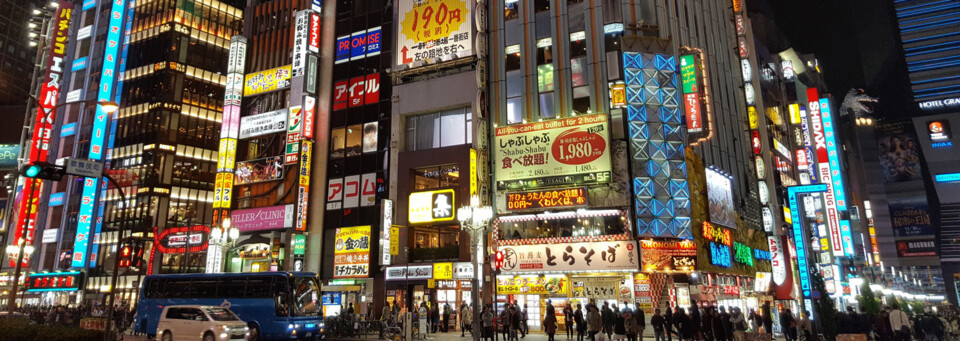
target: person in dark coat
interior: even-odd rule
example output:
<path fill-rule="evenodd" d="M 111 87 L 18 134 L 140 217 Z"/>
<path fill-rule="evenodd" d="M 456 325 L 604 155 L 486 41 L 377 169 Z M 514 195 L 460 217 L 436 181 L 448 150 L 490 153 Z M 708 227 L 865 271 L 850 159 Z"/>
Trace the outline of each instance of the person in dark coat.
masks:
<path fill-rule="evenodd" d="M 554 341 L 554 337 L 556 332 L 558 328 L 556 314 L 554 306 L 552 304 L 548 303 L 545 310 L 545 317 L 543 321 L 543 325 L 544 331 L 548 336 L 548 341 Z"/>
<path fill-rule="evenodd" d="M 732 323 L 730 322 L 731 314 L 727 311 L 726 307 L 721 306 L 720 309 L 721 324 L 722 324 L 725 335 L 724 335 L 727 340 L 733 340 L 733 333 L 734 329 Z"/>
<path fill-rule="evenodd" d="M 763 333 L 772 334 L 772 325 L 771 302 L 766 300 L 761 308 L 761 316 L 763 324 Z"/>
<path fill-rule="evenodd" d="M 665 317 L 660 314 L 660 309 L 655 309 L 654 315 L 651 318 L 651 325 L 653 328 L 655 336 L 655 341 L 661 341 L 666 340 L 665 331 Z"/>
<path fill-rule="evenodd" d="M 677 308 L 674 318 L 676 320 L 675 325 L 676 325 L 682 340 L 691 340 L 695 337 L 698 327 L 694 324 L 692 319 L 686 314 L 683 308 Z"/>
<path fill-rule="evenodd" d="M 715 307 L 713 310 L 712 308 L 710 313 L 711 325 L 711 333 L 716 341 L 726 341 L 728 340 L 726 328 L 718 311 Z"/>
<path fill-rule="evenodd" d="M 617 339 L 625 338 L 626 332 L 625 319 L 622 313 L 618 310 L 614 310 L 615 312 L 615 320 L 613 329 Z"/>
<path fill-rule="evenodd" d="M 574 335 L 574 328 L 573 330 L 574 322 L 574 314 L 571 306 L 569 304 L 564 307 L 563 312 L 564 316 L 565 328 L 568 340 Z"/>
<path fill-rule="evenodd" d="M 672 309 L 668 306 L 664 315 L 664 321 L 665 333 L 668 341 L 672 341 L 672 336 L 674 333 L 674 315 Z"/>
<path fill-rule="evenodd" d="M 574 313 L 574 321 L 576 325 L 577 335 L 577 341 L 583 341 L 587 330 L 587 326 L 583 310 L 582 304 L 578 304 L 577 309 Z"/>
<path fill-rule="evenodd" d="M 601 310 L 601 316 L 603 324 L 603 331 L 607 336 L 608 341 L 612 336 L 613 332 L 613 328 L 616 321 L 613 311 L 605 301 Z"/>

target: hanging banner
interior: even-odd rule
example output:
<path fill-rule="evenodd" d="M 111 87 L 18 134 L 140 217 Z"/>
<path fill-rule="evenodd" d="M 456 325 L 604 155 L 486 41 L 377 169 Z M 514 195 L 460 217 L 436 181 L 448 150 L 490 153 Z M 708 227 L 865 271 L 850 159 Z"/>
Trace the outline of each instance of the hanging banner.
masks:
<path fill-rule="evenodd" d="M 590 278 L 581 278 L 577 277 L 572 279 L 574 283 L 573 288 L 573 298 L 582 298 L 606 300 L 619 300 L 620 292 L 620 280 L 617 278 L 606 277 Z M 626 292 L 629 293 L 629 288 Z"/>
<path fill-rule="evenodd" d="M 370 238 L 371 226 L 358 226 L 354 227 L 337 228 L 335 236 L 334 265 L 334 278 L 358 278 L 369 277 L 370 255 Z"/>
<path fill-rule="evenodd" d="M 501 246 L 498 250 L 504 254 L 503 266 L 501 268 L 501 273 L 522 272 L 569 271 L 583 270 L 588 271 L 636 271 L 639 267 L 640 260 L 637 245 L 634 241 L 612 241 L 608 242 L 564 243 L 533 245 Z"/>
<path fill-rule="evenodd" d="M 525 294 L 536 295 L 565 296 L 569 289 L 570 285 L 566 277 L 562 275 L 547 275 L 543 276 L 497 276 L 497 295 L 521 295 Z"/>

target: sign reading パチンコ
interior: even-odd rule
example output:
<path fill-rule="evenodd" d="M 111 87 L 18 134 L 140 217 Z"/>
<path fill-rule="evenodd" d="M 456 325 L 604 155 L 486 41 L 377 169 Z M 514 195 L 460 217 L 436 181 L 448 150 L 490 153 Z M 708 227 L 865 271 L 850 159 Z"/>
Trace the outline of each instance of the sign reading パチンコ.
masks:
<path fill-rule="evenodd" d="M 460 57 L 472 55 L 473 43 L 473 11 L 469 8 L 470 0 L 399 0 L 397 3 L 398 15 L 396 64 L 403 65 L 419 61 L 453 55 Z"/>
<path fill-rule="evenodd" d="M 500 189 L 510 189 L 572 184 L 606 183 L 610 181 L 611 165 L 609 154 L 608 127 L 608 117 L 604 114 L 597 114 L 519 125 L 506 126 L 497 128 L 495 132 L 495 173 L 497 184 Z"/>

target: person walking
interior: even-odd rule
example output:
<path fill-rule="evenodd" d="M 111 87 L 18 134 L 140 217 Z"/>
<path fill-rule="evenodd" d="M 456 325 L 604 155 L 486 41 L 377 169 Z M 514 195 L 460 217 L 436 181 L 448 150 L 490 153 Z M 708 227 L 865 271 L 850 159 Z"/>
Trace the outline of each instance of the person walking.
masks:
<path fill-rule="evenodd" d="M 811 340 L 813 330 L 812 325 L 810 319 L 809 320 L 810 315 L 809 311 L 804 310 L 802 314 L 799 322 L 797 325 L 798 333 L 804 335 L 805 340 Z"/>
<path fill-rule="evenodd" d="M 600 313 L 595 305 L 588 306 L 587 321 L 587 325 L 590 341 L 596 341 L 596 335 L 602 331 L 603 325 L 603 321 Z"/>
<path fill-rule="evenodd" d="M 622 312 L 616 309 L 613 309 L 614 311 L 615 320 L 613 330 L 614 328 L 614 333 L 612 339 L 616 341 L 621 341 L 626 339 L 626 332 L 625 319 Z"/>
<path fill-rule="evenodd" d="M 773 321 L 771 311 L 771 302 L 766 300 L 761 308 L 761 313 L 760 313 L 763 325 L 763 333 L 770 334 L 772 335 L 773 331 L 772 326 Z"/>
<path fill-rule="evenodd" d="M 509 340 L 510 328 L 510 307 L 508 303 L 504 308 L 499 315 L 499 325 L 500 331 L 503 335 L 503 340 Z"/>
<path fill-rule="evenodd" d="M 449 320 L 451 313 L 452 315 L 452 310 L 449 304 L 450 303 L 445 303 L 443 309 L 442 322 L 441 327 L 443 332 L 445 333 L 449 331 Z"/>
<path fill-rule="evenodd" d="M 745 341 L 745 332 L 747 328 L 747 323 L 746 319 L 741 311 L 739 307 L 733 307 L 733 314 L 730 321 L 733 326 L 733 333 L 735 341 Z"/>
<path fill-rule="evenodd" d="M 548 341 L 555 341 L 554 336 L 556 332 L 557 328 L 557 321 L 555 309 L 553 305 L 548 302 L 546 306 L 544 320 L 542 321 L 544 330 L 548 337 Z"/>
<path fill-rule="evenodd" d="M 483 310 L 481 314 L 482 334 L 483 341 L 489 339 L 492 341 L 494 337 L 494 316 L 491 305 L 488 305 L 483 308 Z"/>
<path fill-rule="evenodd" d="M 563 310 L 565 330 L 567 335 L 567 339 L 570 339 L 574 333 L 573 324 L 574 326 L 574 321 L 573 310 L 568 303 Z"/>
<path fill-rule="evenodd" d="M 613 328 L 616 321 L 613 311 L 605 301 L 601 310 L 601 314 L 603 326 L 603 331 L 607 336 L 608 341 L 612 336 L 613 332 Z"/>
<path fill-rule="evenodd" d="M 626 339 L 629 341 L 637 341 L 637 336 L 642 334 L 642 329 L 639 324 L 632 311 L 629 311 L 624 314 L 624 326 L 626 334 Z M 643 310 L 637 309 L 638 312 L 642 312 Z"/>
<path fill-rule="evenodd" d="M 576 323 L 577 335 L 577 341 L 584 341 L 585 335 L 587 331 L 587 327 L 585 319 L 583 313 L 582 308 L 582 304 L 578 304 L 577 309 L 574 314 L 574 322 Z"/>
<path fill-rule="evenodd" d="M 511 331 L 510 340 L 519 340 L 518 335 L 522 330 L 520 313 L 518 312 L 516 307 L 511 307 L 511 314 L 510 323 Z"/>
<path fill-rule="evenodd" d="M 521 338 L 525 338 L 529 330 L 527 310 L 523 307 L 520 307 L 518 311 L 519 311 Z"/>
<path fill-rule="evenodd" d="M 709 318 L 711 321 L 711 329 L 710 331 L 713 336 L 715 341 L 728 341 L 727 333 L 724 327 L 724 323 L 719 312 L 716 308 L 712 308 L 709 314 Z"/>
<path fill-rule="evenodd" d="M 665 329 L 665 318 L 659 313 L 661 313 L 660 309 L 655 309 L 654 314 L 651 318 L 650 324 L 653 328 L 655 336 L 655 341 L 664 341 L 668 339 L 664 336 Z"/>
<path fill-rule="evenodd" d="M 672 308 L 668 307 L 665 313 L 664 318 L 664 324 L 666 336 L 668 341 L 672 341 L 672 336 L 674 333 L 674 316 Z M 677 334 L 678 338 L 680 336 Z"/>
<path fill-rule="evenodd" d="M 899 304 L 896 302 L 892 302 L 889 314 L 889 318 L 891 329 L 893 333 L 896 341 L 909 341 L 911 332 L 910 319 L 906 313 L 899 309 Z"/>
<path fill-rule="evenodd" d="M 461 337 L 465 337 L 465 333 L 468 328 L 467 326 L 468 320 L 467 316 L 469 309 L 466 302 L 462 302 L 460 307 L 458 310 L 458 316 L 460 321 Z"/>
<path fill-rule="evenodd" d="M 684 309 L 678 307 L 674 315 L 675 324 L 679 332 L 681 340 L 693 340 L 695 336 L 698 327 L 694 325 L 692 320 L 686 313 Z"/>
<path fill-rule="evenodd" d="M 783 334 L 787 341 L 793 341 L 797 340 L 796 327 L 796 322 L 794 317 L 790 309 L 785 309 L 780 315 L 780 323 Z"/>
<path fill-rule="evenodd" d="M 440 318 L 440 312 L 438 304 L 434 304 L 430 313 L 431 329 L 433 333 L 437 333 L 438 331 L 442 331 L 439 324 Z"/>

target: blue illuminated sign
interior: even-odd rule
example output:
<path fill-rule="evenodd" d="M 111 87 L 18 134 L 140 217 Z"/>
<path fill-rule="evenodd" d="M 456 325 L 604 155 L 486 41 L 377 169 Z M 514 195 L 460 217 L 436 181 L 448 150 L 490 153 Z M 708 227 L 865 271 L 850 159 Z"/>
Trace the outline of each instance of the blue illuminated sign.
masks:
<path fill-rule="evenodd" d="M 126 0 L 116 0 L 112 2 L 110 19 L 108 23 L 109 28 L 107 33 L 97 98 L 98 102 L 109 101 L 113 99 L 113 87 L 117 71 L 118 53 L 121 43 L 121 26 L 123 22 Z M 73 267 L 85 267 L 87 250 L 92 238 L 91 231 L 91 225 L 100 218 L 94 215 L 94 208 L 99 188 L 100 178 L 85 178 L 78 215 L 77 230 L 71 265 Z M 109 114 L 104 111 L 101 105 L 97 105 L 91 132 L 89 159 L 98 160 L 103 160 L 107 123 Z"/>
<path fill-rule="evenodd" d="M 81 70 L 85 69 L 87 64 L 87 59 L 86 57 L 82 57 L 74 60 L 72 64 L 71 71 L 75 72 Z"/>
<path fill-rule="evenodd" d="M 84 11 L 95 7 L 96 5 L 96 0 L 85 0 L 83 1 L 82 10 L 84 10 Z"/>
<path fill-rule="evenodd" d="M 52 194 L 51 194 L 48 200 L 48 205 L 49 207 L 60 206 L 64 204 L 64 200 L 65 194 L 64 192 L 60 192 Z"/>
<path fill-rule="evenodd" d="M 322 296 L 322 305 L 340 305 L 342 301 L 340 292 L 331 292 L 329 293 L 323 293 Z"/>
<path fill-rule="evenodd" d="M 827 191 L 827 184 L 816 184 L 814 185 L 808 185 L 788 187 L 788 191 L 789 203 L 791 211 L 791 217 L 793 228 L 793 236 L 796 252 L 798 268 L 798 276 L 800 280 L 800 288 L 804 298 L 811 298 L 811 289 L 809 273 L 809 267 L 807 258 L 808 254 L 801 221 L 800 210 L 798 206 L 798 194 L 814 193 Z"/>
<path fill-rule="evenodd" d="M 753 252 L 754 254 L 754 258 L 760 260 L 765 260 L 770 261 L 772 260 L 771 255 L 772 254 L 768 251 L 758 249 L 754 249 Z"/>
<path fill-rule="evenodd" d="M 935 142 L 930 145 L 934 148 L 952 147 L 953 145 L 953 143 L 949 141 L 947 142 Z"/>
<path fill-rule="evenodd" d="M 944 174 L 939 174 L 935 175 L 935 181 L 939 183 L 941 183 L 960 182 L 960 173 L 948 173 Z"/>
<path fill-rule="evenodd" d="M 68 137 L 76 134 L 76 123 L 69 123 L 67 124 L 62 125 L 60 135 L 62 137 Z"/>
<path fill-rule="evenodd" d="M 839 212 L 846 212 L 847 208 L 840 164 L 840 159 L 837 147 L 837 139 L 834 129 L 830 104 L 827 98 L 820 98 L 820 111 L 824 133 L 828 158 L 828 163 L 831 174 L 832 185 L 834 193 L 836 205 Z M 846 229 L 844 229 L 843 221 L 841 221 L 841 227 L 840 231 L 845 257 L 854 257 L 854 252 L 852 238 L 852 234 L 850 230 L 849 221 L 846 221 Z"/>
<path fill-rule="evenodd" d="M 381 27 L 377 27 L 366 30 L 355 32 L 349 36 L 344 36 L 337 38 L 337 48 L 335 58 L 335 63 L 341 63 L 350 60 L 356 60 L 380 54 L 382 45 L 381 36 Z"/>
<path fill-rule="evenodd" d="M 352 34 L 350 40 L 350 60 L 355 60 L 360 59 L 365 57 L 366 53 L 366 31 L 360 31 Z"/>
<path fill-rule="evenodd" d="M 366 56 L 371 56 L 380 54 L 381 48 L 381 27 L 377 27 L 368 30 L 366 34 Z"/>
<path fill-rule="evenodd" d="M 730 247 L 726 245 L 720 244 L 714 242 L 710 242 L 711 258 L 711 263 L 716 266 L 727 268 L 731 267 L 731 254 Z"/>
<path fill-rule="evenodd" d="M 17 159 L 20 151 L 20 146 L 12 144 L 2 144 L 0 147 L 0 168 L 17 168 L 19 164 Z"/>

